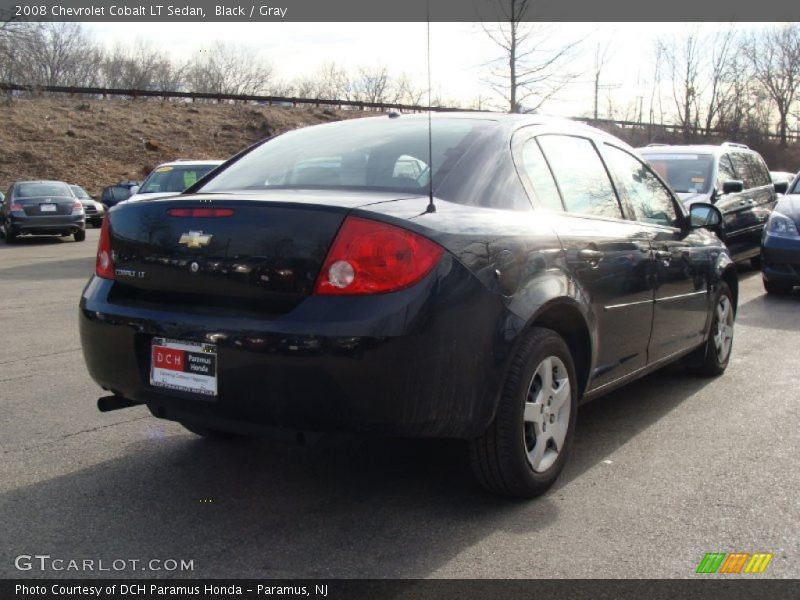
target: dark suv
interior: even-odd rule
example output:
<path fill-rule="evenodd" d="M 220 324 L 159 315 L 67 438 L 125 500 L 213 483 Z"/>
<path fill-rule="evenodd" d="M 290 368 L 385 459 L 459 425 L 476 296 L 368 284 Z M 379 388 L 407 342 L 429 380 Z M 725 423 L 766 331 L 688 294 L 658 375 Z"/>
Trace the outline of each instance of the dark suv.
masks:
<path fill-rule="evenodd" d="M 696 202 L 711 202 L 723 213 L 725 241 L 735 261 L 750 259 L 757 268 L 760 264 L 760 246 L 762 234 L 767 220 L 777 201 L 776 189 L 780 192 L 785 192 L 786 184 L 774 184 L 766 164 L 758 153 L 741 144 L 725 143 L 717 146 L 711 145 L 672 146 L 656 144 L 637 150 L 670 185 L 687 207 Z"/>
<path fill-rule="evenodd" d="M 737 293 L 736 271 L 724 245 L 713 232 L 723 220 L 714 205 L 696 203 L 688 213 L 662 180 L 624 142 L 597 130 L 568 121 L 525 115 L 443 113 L 349 120 L 296 130 L 274 137 L 236 157 L 180 195 L 122 203 L 109 212 L 101 230 L 95 271 L 80 300 L 80 335 L 90 375 L 108 394 L 97 402 L 101 411 L 145 404 L 156 417 L 174 420 L 201 436 L 259 435 L 273 428 L 470 439 L 472 465 L 479 480 L 492 491 L 526 497 L 542 493 L 553 483 L 567 458 L 579 402 L 590 400 L 682 357 L 701 374 L 720 375 L 731 356 Z"/>

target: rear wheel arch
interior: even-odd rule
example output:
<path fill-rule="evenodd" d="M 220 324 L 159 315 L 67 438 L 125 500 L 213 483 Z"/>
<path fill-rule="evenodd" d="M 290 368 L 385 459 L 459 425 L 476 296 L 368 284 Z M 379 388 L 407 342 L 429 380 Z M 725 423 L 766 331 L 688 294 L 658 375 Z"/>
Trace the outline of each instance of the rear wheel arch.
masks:
<path fill-rule="evenodd" d="M 526 331 L 533 327 L 541 327 L 553 330 L 564 339 L 571 352 L 578 382 L 578 397 L 580 398 L 587 388 L 592 362 L 592 343 L 590 331 L 587 322 L 579 308 L 571 300 L 553 301 L 541 309 L 528 323 Z"/>
<path fill-rule="evenodd" d="M 733 306 L 734 314 L 736 313 L 738 306 L 738 276 L 734 265 L 729 265 L 723 272 L 719 278 L 726 283 L 731 291 L 733 298 Z"/>

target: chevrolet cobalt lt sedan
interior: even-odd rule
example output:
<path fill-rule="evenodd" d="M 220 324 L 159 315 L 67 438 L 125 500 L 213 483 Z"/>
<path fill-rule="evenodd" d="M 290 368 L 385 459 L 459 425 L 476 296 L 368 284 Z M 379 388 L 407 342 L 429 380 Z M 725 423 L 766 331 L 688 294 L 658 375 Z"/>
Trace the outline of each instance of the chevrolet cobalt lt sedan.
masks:
<path fill-rule="evenodd" d="M 712 230 L 721 231 L 721 214 L 712 204 L 696 203 L 688 213 L 662 180 L 619 139 L 573 122 L 528 115 L 452 114 L 417 116 L 376 117 L 315 126 L 279 135 L 241 153 L 180 196 L 122 204 L 110 210 L 101 230 L 95 271 L 80 300 L 80 335 L 89 373 L 109 393 L 97 402 L 102 411 L 144 403 L 156 417 L 174 420 L 202 436 L 264 433 L 275 428 L 298 431 L 336 431 L 470 439 L 472 465 L 479 481 L 491 491 L 525 498 L 541 494 L 554 482 L 568 457 L 578 405 L 680 358 L 707 376 L 724 372 L 731 354 L 738 279 L 725 246 Z"/>

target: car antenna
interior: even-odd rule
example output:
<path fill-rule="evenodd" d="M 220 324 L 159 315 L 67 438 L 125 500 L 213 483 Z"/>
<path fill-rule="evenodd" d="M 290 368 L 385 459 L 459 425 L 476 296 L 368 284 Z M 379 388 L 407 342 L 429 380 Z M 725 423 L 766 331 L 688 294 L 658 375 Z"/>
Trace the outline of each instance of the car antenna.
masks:
<path fill-rule="evenodd" d="M 433 184 L 432 144 L 431 87 L 431 62 L 430 11 L 430 0 L 427 0 L 426 4 L 427 28 L 427 70 L 428 88 L 427 92 L 428 98 L 428 146 L 429 190 L 429 201 L 425 212 L 430 213 L 436 212 L 436 208 L 434 203 Z"/>

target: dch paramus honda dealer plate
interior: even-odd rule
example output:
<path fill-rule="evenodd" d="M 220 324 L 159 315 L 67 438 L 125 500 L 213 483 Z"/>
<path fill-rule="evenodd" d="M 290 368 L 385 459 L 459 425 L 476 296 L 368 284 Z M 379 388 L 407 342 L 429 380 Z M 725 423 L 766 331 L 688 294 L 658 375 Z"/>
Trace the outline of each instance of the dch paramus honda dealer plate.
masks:
<path fill-rule="evenodd" d="M 200 343 L 172 340 L 164 338 L 153 338 L 151 349 L 151 359 L 150 382 L 153 386 L 161 387 L 209 396 L 217 396 L 217 353 L 215 344 Z"/>

